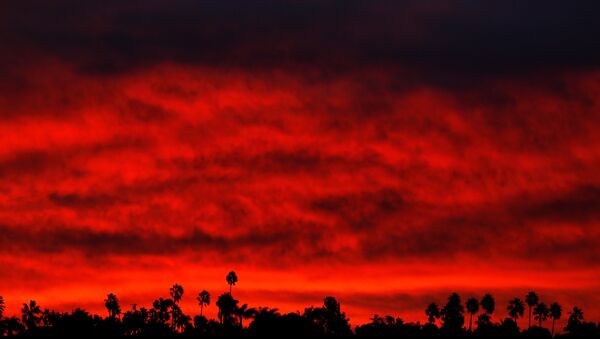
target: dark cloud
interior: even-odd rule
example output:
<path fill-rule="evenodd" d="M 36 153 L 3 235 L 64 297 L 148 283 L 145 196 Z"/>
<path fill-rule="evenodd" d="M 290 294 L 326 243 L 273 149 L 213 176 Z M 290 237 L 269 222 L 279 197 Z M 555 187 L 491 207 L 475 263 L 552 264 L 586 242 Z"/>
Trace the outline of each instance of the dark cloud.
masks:
<path fill-rule="evenodd" d="M 317 198 L 311 202 L 309 208 L 317 212 L 326 214 L 340 220 L 340 226 L 356 230 L 370 229 L 383 226 L 385 222 L 390 220 L 391 218 L 396 217 L 395 222 L 401 222 L 400 215 L 407 208 L 405 200 L 398 191 L 391 189 L 383 189 L 379 191 L 354 193 Z"/>
<path fill-rule="evenodd" d="M 540 219 L 546 222 L 568 222 L 583 225 L 600 221 L 600 187 L 596 185 L 587 185 L 583 184 L 569 189 L 569 190 L 553 194 L 546 196 L 533 198 L 526 195 L 514 202 L 510 208 L 515 215 L 524 219 Z"/>
<path fill-rule="evenodd" d="M 529 72 L 535 69 L 597 67 L 600 54 L 600 49 L 595 42 L 600 30 L 595 14 L 599 5 L 591 0 L 568 3 L 557 1 L 537 1 L 524 3 L 500 1 L 480 3 L 469 1 L 450 2 L 442 1 L 321 1 L 207 1 L 106 1 L 101 4 L 62 0 L 51 5 L 43 1 L 29 0 L 4 6 L 2 21 L 3 41 L 14 46 L 14 53 L 55 55 L 76 65 L 85 72 L 107 74 L 164 62 L 175 62 L 224 67 L 289 67 L 318 65 L 320 69 L 329 70 L 384 66 L 390 71 L 393 67 L 417 69 L 420 79 L 429 77 L 440 84 L 460 82 L 454 75 L 463 74 L 463 80 L 471 76 Z"/>
<path fill-rule="evenodd" d="M 123 202 L 115 197 L 110 196 L 106 194 L 87 195 L 83 195 L 75 193 L 71 193 L 63 194 L 55 192 L 49 194 L 48 199 L 55 204 L 60 206 L 72 208 L 76 209 L 97 208 L 105 208 L 112 205 Z"/>
<path fill-rule="evenodd" d="M 25 226 L 9 226 L 3 225 L 0 240 L 2 250 L 9 253 L 32 253 L 47 254 L 77 251 L 92 257 L 102 257 L 108 254 L 115 255 L 171 255 L 203 249 L 203 254 L 238 260 L 243 256 L 254 255 L 259 262 L 265 259 L 260 255 L 279 254 L 291 255 L 296 249 L 292 244 L 307 241 L 316 241 L 320 236 L 308 233 L 275 231 L 271 232 L 248 232 L 244 234 L 233 236 L 212 235 L 200 229 L 195 228 L 180 236 L 169 235 L 162 232 L 147 231 L 141 232 L 122 230 L 116 232 L 83 228 L 56 226 L 52 228 L 44 228 Z M 282 261 L 288 258 L 281 257 Z M 274 261 L 274 265 L 279 263 Z"/>

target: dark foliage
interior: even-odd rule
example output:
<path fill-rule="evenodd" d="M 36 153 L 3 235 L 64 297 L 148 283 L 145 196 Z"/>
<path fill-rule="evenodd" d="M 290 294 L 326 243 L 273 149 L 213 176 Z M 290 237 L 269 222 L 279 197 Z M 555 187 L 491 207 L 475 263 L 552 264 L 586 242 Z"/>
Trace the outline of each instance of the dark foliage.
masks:
<path fill-rule="evenodd" d="M 527 305 L 531 305 L 536 324 L 520 332 L 517 322 L 524 312 L 525 303 L 517 298 L 510 301 L 507 309 L 511 317 L 497 322 L 492 321 L 496 305 L 494 298 L 489 294 L 484 295 L 480 302 L 475 298 L 468 298 L 464 307 L 459 294 L 453 293 L 449 296 L 445 305 L 440 309 L 436 303 L 429 304 L 424 310 L 428 318 L 428 323 L 408 323 L 397 317 L 374 315 L 369 323 L 357 326 L 352 330 L 349 321 L 338 300 L 331 296 L 326 297 L 320 307 L 307 307 L 304 312 L 280 313 L 278 309 L 265 307 L 253 308 L 241 304 L 228 292 L 221 294 L 215 303 L 218 308 L 218 320 L 209 319 L 200 314 L 192 318 L 185 314 L 179 306 L 184 291 L 182 286 L 175 284 L 170 290 L 170 298 L 157 298 L 150 309 L 134 306 L 122 314 L 118 297 L 110 292 L 105 300 L 106 316 L 93 315 L 82 309 L 76 309 L 69 313 L 62 313 L 47 309 L 43 311 L 34 300 L 24 303 L 21 311 L 22 319 L 14 317 L 4 318 L 0 315 L 0 336 L 49 337 L 55 338 L 76 337 L 87 338 L 91 337 L 102 338 L 137 336 L 144 337 L 197 337 L 210 338 L 221 337 L 280 338 L 292 337 L 299 338 L 342 338 L 346 337 L 371 338 L 418 338 L 545 339 L 557 338 L 561 339 L 600 338 L 600 325 L 585 321 L 583 311 L 577 307 L 568 312 L 568 321 L 563 333 L 554 335 L 554 321 L 562 317 L 562 307 L 557 303 L 551 303 L 549 307 L 532 292 L 525 298 Z M 202 291 L 198 298 L 200 309 L 210 304 L 210 293 Z M 552 319 L 549 329 L 542 326 L 546 319 Z M 0 296 L 0 310 L 5 312 L 4 301 Z M 465 323 L 465 313 L 470 317 Z M 471 323 L 476 316 L 475 326 Z"/>

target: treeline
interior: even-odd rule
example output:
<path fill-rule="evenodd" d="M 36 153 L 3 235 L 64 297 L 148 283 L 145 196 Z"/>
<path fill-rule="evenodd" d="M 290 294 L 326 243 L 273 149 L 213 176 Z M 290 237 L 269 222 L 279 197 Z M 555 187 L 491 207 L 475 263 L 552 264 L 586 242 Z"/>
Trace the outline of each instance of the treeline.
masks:
<path fill-rule="evenodd" d="M 496 303 L 492 295 L 486 294 L 480 299 L 470 298 L 463 304 L 460 296 L 453 292 L 442 307 L 435 303 L 429 304 L 424 311 L 428 319 L 427 323 L 408 323 L 397 317 L 374 315 L 369 323 L 351 328 L 349 321 L 336 298 L 329 296 L 325 298 L 322 306 L 305 308 L 304 312 L 280 313 L 277 309 L 265 307 L 252 308 L 233 297 L 232 288 L 238 281 L 237 275 L 232 270 L 226 278 L 230 291 L 220 295 L 215 303 L 218 310 L 218 319 L 209 319 L 203 315 L 204 308 L 211 305 L 211 294 L 203 289 L 196 297 L 200 313 L 193 318 L 183 312 L 179 304 L 184 293 L 184 288 L 176 283 L 169 290 L 170 298 L 159 298 L 154 301 L 151 308 L 133 306 L 123 313 L 118 297 L 110 292 L 104 301 L 107 312 L 106 316 L 95 315 L 79 308 L 70 312 L 59 312 L 42 308 L 32 300 L 22 305 L 21 317 L 4 318 L 5 304 L 0 295 L 0 336 L 64 337 L 68 336 L 89 337 L 121 337 L 132 336 L 189 337 L 355 337 L 410 338 L 557 338 L 563 339 L 578 338 L 600 338 L 600 324 L 585 321 L 583 311 L 577 307 L 566 313 L 567 325 L 561 334 L 555 333 L 555 322 L 563 317 L 562 306 L 554 302 L 547 305 L 533 292 L 528 293 L 523 300 L 514 297 L 507 305 L 509 317 L 497 322 L 493 321 Z M 519 330 L 518 319 L 527 317 L 527 323 L 524 330 Z M 544 327 L 546 321 L 552 322 Z"/>

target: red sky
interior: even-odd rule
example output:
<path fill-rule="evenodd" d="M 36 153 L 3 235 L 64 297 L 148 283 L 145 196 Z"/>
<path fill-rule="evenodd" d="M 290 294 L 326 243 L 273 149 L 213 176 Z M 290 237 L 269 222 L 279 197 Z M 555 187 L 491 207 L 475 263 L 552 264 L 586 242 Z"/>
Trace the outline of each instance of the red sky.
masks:
<path fill-rule="evenodd" d="M 600 171 L 600 72 L 582 57 L 575 66 L 567 62 L 572 55 L 554 55 L 534 63 L 538 50 L 523 53 L 524 64 L 515 65 L 509 52 L 492 67 L 455 62 L 452 51 L 442 55 L 447 65 L 438 68 L 429 58 L 441 46 L 423 47 L 421 38 L 432 33 L 423 27 L 408 35 L 406 29 L 384 37 L 419 51 L 427 59 L 421 63 L 409 58 L 393 62 L 358 53 L 343 57 L 350 47 L 368 40 L 358 32 L 353 40 L 339 42 L 330 59 L 313 60 L 314 46 L 289 26 L 284 39 L 274 33 L 261 40 L 232 40 L 204 51 L 186 50 L 181 42 L 160 40 L 162 31 L 145 33 L 131 27 L 122 7 L 96 15 L 123 25 L 115 34 L 128 33 L 125 46 L 87 42 L 105 31 L 105 20 L 85 30 L 77 20 L 50 24 L 48 36 L 31 30 L 36 14 L 21 7 L 12 11 L 30 19 L 4 38 L 26 53 L 4 56 L 0 85 L 0 258 L 3 267 L 0 288 L 10 314 L 17 314 L 21 303 L 33 297 L 44 307 L 68 310 L 79 306 L 102 313 L 105 294 L 115 292 L 124 304 L 149 305 L 154 298 L 167 296 L 173 282 L 184 285 L 183 310 L 196 315 L 195 294 L 206 288 L 215 297 L 226 290 L 225 275 L 233 268 L 240 278 L 233 295 L 251 306 L 271 306 L 289 312 L 320 304 L 326 295 L 337 296 L 354 325 L 367 321 L 374 313 L 398 315 L 408 321 L 425 321 L 424 308 L 431 300 L 442 304 L 449 293 L 457 290 L 464 298 L 491 293 L 498 299 L 496 320 L 504 317 L 507 300 L 535 289 L 546 303 L 558 301 L 566 308 L 581 306 L 588 320 L 600 320 Z M 444 7 L 411 9 L 435 17 L 454 11 Z M 374 24 L 365 34 L 371 36 L 383 30 Z M 306 34 L 328 31 L 324 23 Z M 208 315 L 216 314 L 215 305 L 209 306 Z M 212 52 L 225 57 L 214 62 Z M 300 47 L 310 47 L 298 58 Z"/>

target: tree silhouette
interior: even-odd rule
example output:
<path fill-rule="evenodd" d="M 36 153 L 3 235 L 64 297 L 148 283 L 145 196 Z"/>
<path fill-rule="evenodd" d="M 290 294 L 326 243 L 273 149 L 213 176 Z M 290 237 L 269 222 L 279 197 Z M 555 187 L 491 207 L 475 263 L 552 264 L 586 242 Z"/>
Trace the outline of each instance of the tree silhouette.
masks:
<path fill-rule="evenodd" d="M 495 309 L 495 301 L 492 295 L 490 294 L 486 294 L 482 297 L 481 302 L 481 306 L 485 313 L 490 316 L 494 313 Z"/>
<path fill-rule="evenodd" d="M 305 309 L 304 316 L 306 320 L 314 325 L 317 333 L 324 335 L 343 336 L 351 334 L 351 329 L 349 324 L 349 320 L 344 312 L 341 311 L 340 303 L 333 296 L 329 296 L 324 299 L 323 306 L 324 307 L 314 308 L 313 307 Z"/>
<path fill-rule="evenodd" d="M 7 336 L 58 338 L 80 337 L 84 338 L 123 337 L 135 336 L 144 337 L 258 338 L 298 337 L 303 338 L 358 338 L 453 339 L 552 339 L 556 320 L 562 318 L 562 307 L 555 302 L 548 306 L 538 300 L 531 313 L 539 324 L 521 332 L 516 322 L 525 312 L 525 302 L 516 297 L 510 301 L 507 308 L 510 317 L 499 323 L 492 323 L 489 316 L 495 311 L 495 302 L 489 293 L 483 296 L 479 304 L 475 298 L 469 298 L 463 307 L 460 296 L 452 292 L 441 311 L 436 303 L 430 303 L 425 311 L 429 322 L 425 324 L 407 322 L 390 315 L 374 315 L 370 322 L 351 329 L 349 322 L 337 299 L 330 295 L 324 299 L 321 307 L 307 307 L 302 314 L 298 311 L 285 314 L 278 313 L 277 309 L 265 307 L 255 309 L 245 304 L 239 306 L 239 301 L 233 298 L 230 292 L 222 293 L 215 303 L 219 309 L 218 315 L 220 322 L 200 315 L 194 317 L 193 324 L 190 316 L 185 314 L 180 304 L 183 288 L 172 288 L 173 299 L 156 299 L 149 310 L 143 307 L 139 308 L 135 304 L 120 317 L 119 299 L 111 292 L 104 301 L 109 314 L 93 315 L 79 308 L 69 313 L 65 313 L 47 309 L 42 311 L 34 300 L 22 305 L 22 317 L 0 318 L 0 337 Z M 583 312 L 579 307 L 572 307 L 564 334 L 557 334 L 556 339 L 600 339 L 600 324 L 584 321 Z M 210 304 L 210 294 L 203 290 L 197 297 L 202 313 L 204 305 Z M 548 317 L 552 318 L 552 331 L 542 328 L 543 323 Z M 465 321 L 464 312 L 470 313 L 469 326 L 464 329 Z M 472 328 L 473 316 L 479 312 L 477 327 Z M 443 325 L 439 329 L 435 323 L 440 317 Z M 0 306 L 4 306 L 4 300 L 0 297 Z"/>
<path fill-rule="evenodd" d="M 107 294 L 107 299 L 104 300 L 105 306 L 107 310 L 110 317 L 114 319 L 115 318 L 121 314 L 121 309 L 119 303 L 119 301 L 116 295 L 112 293 Z"/>
<path fill-rule="evenodd" d="M 202 316 L 203 312 L 203 308 L 205 304 L 206 306 L 210 305 L 210 293 L 205 290 L 203 290 L 203 291 L 199 293 L 196 299 L 201 309 L 200 316 Z"/>
<path fill-rule="evenodd" d="M 509 311 L 509 315 L 515 322 L 516 323 L 518 319 L 519 318 L 523 316 L 525 307 L 524 303 L 519 298 L 515 298 L 510 301 L 508 306 L 507 309 Z"/>
<path fill-rule="evenodd" d="M 229 294 L 230 293 L 231 295 L 232 291 L 232 286 L 236 284 L 238 282 L 238 278 L 235 272 L 233 271 L 230 271 L 226 277 L 226 280 L 230 288 Z"/>
<path fill-rule="evenodd" d="M 552 317 L 552 325 L 551 334 L 552 338 L 554 336 L 554 332 L 555 320 L 560 319 L 562 316 L 562 309 L 561 305 L 556 302 L 554 302 L 550 305 L 549 310 L 549 315 L 551 319 Z"/>
<path fill-rule="evenodd" d="M 236 311 L 237 314 L 239 318 L 239 321 L 240 327 L 243 327 L 243 319 L 249 319 L 254 318 L 257 312 L 257 310 L 253 308 L 249 308 L 247 304 L 243 304 L 243 305 L 239 307 Z"/>
<path fill-rule="evenodd" d="M 181 309 L 178 304 L 174 303 L 173 303 L 171 312 L 172 316 L 172 322 L 173 330 L 176 332 L 181 331 L 190 326 L 191 326 L 191 318 L 183 313 Z"/>
<path fill-rule="evenodd" d="M 234 316 L 236 312 L 237 308 L 238 300 L 235 300 L 230 293 L 223 293 L 217 300 L 216 304 L 219 309 L 219 319 L 221 324 L 227 327 L 232 327 L 234 320 Z"/>
<path fill-rule="evenodd" d="M 579 328 L 582 323 L 584 319 L 584 315 L 582 310 L 578 307 L 576 306 L 567 314 L 569 314 L 568 323 L 567 321 L 567 326 L 565 329 L 571 332 L 575 332 Z"/>
<path fill-rule="evenodd" d="M 536 305 L 533 311 L 534 317 L 535 315 L 535 320 L 539 320 L 539 327 L 542 327 L 542 322 L 546 320 L 547 319 L 549 314 L 549 310 L 548 306 L 544 303 L 543 302 Z"/>
<path fill-rule="evenodd" d="M 40 320 L 40 316 L 42 312 L 40 308 L 37 304 L 35 300 L 30 300 L 28 304 L 24 303 L 21 311 L 22 315 L 22 319 L 28 328 L 28 329 L 32 329 L 36 327 Z"/>
<path fill-rule="evenodd" d="M 528 322 L 528 328 L 532 327 L 531 326 L 531 323 L 532 307 L 538 304 L 539 301 L 539 297 L 537 295 L 534 291 L 531 291 L 526 295 L 525 300 L 529 308 L 528 315 L 529 313 Z"/>
<path fill-rule="evenodd" d="M 153 302 L 153 309 L 151 309 L 150 314 L 151 319 L 156 323 L 164 325 L 170 320 L 170 314 L 174 303 L 171 299 L 167 299 L 159 298 Z"/>
<path fill-rule="evenodd" d="M 25 328 L 18 318 L 13 316 L 3 321 L 3 329 L 1 329 L 4 333 L 5 334 L 10 337 L 12 336 L 16 336 L 25 331 Z"/>
<path fill-rule="evenodd" d="M 464 308 L 461 302 L 460 296 L 456 293 L 452 293 L 449 297 L 446 305 L 442 308 L 441 312 L 441 316 L 443 323 L 442 330 L 450 336 L 456 336 L 460 334 L 462 330 L 462 326 L 464 325 Z"/>
<path fill-rule="evenodd" d="M 479 303 L 477 299 L 475 298 L 469 298 L 466 303 L 466 307 L 468 312 L 470 316 L 469 323 L 469 332 L 472 332 L 472 321 L 473 315 L 477 313 L 479 310 Z"/>
<path fill-rule="evenodd" d="M 0 320 L 3 316 L 3 314 L 5 310 L 5 304 L 4 300 L 2 296 L 0 296 Z"/>
<path fill-rule="evenodd" d="M 178 284 L 174 284 L 170 289 L 170 296 L 171 296 L 174 303 L 177 304 L 178 304 L 182 297 L 184 293 L 184 290 L 182 286 Z"/>
<path fill-rule="evenodd" d="M 181 300 L 184 293 L 184 290 L 182 286 L 178 284 L 174 284 L 170 289 L 169 293 L 172 298 L 173 302 L 173 306 L 171 307 L 172 317 L 172 327 L 175 331 L 177 328 L 176 322 L 180 320 L 178 318 L 180 315 L 181 311 L 179 307 L 178 306 L 179 301 Z"/>
<path fill-rule="evenodd" d="M 428 320 L 429 324 L 434 324 L 435 320 L 440 318 L 440 312 L 439 308 L 437 304 L 432 302 L 433 303 L 429 304 L 425 311 L 426 315 L 428 316 Z"/>
<path fill-rule="evenodd" d="M 257 310 L 252 322 L 248 327 L 249 332 L 259 337 L 273 337 L 281 331 L 282 322 L 282 318 L 278 311 L 279 310 L 275 308 L 261 307 Z"/>

